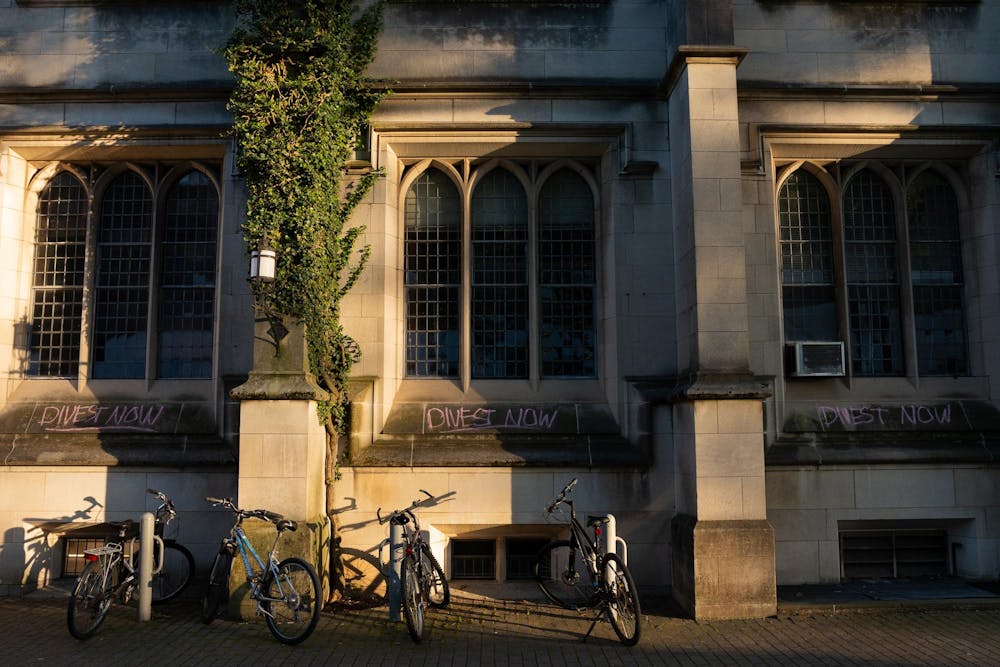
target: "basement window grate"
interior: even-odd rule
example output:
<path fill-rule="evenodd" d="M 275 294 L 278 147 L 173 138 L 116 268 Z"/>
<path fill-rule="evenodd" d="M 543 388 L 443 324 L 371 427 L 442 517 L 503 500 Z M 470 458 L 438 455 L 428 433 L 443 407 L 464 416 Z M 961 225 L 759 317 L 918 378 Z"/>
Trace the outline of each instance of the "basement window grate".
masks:
<path fill-rule="evenodd" d="M 900 578 L 926 576 L 943 576 L 947 574 L 948 564 L 947 550 L 948 540 L 946 530 L 869 530 L 865 531 L 845 531 L 840 534 L 842 577 L 846 579 L 881 578 Z"/>

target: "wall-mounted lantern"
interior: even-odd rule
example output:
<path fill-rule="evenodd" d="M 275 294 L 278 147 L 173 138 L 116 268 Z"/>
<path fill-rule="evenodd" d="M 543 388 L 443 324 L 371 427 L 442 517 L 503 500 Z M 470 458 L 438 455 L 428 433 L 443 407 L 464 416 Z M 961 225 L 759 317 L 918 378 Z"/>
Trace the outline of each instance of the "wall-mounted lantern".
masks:
<path fill-rule="evenodd" d="M 251 252 L 249 280 L 256 282 L 269 283 L 274 281 L 276 272 L 276 252 L 272 249 L 262 247 Z"/>

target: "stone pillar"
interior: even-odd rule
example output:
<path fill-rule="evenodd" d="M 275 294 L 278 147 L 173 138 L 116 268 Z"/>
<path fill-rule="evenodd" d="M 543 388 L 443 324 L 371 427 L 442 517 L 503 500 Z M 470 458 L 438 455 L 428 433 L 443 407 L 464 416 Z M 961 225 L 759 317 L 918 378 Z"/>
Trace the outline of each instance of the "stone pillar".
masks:
<path fill-rule="evenodd" d="M 254 365 L 247 382 L 232 390 L 232 397 L 240 401 L 238 506 L 248 509 L 268 508 L 300 523 L 298 531 L 284 534 L 279 550 L 279 560 L 292 555 L 304 558 L 315 566 L 322 582 L 325 597 L 329 595 L 329 558 L 330 530 L 326 510 L 326 432 L 317 415 L 318 402 L 329 399 L 329 394 L 318 386 L 308 369 L 307 350 L 303 325 L 263 317 L 255 322 Z M 262 556 L 272 543 L 275 533 L 273 525 L 262 521 L 246 521 L 245 527 L 255 547 Z M 238 558 L 234 566 L 231 588 L 245 582 L 245 573 Z M 254 608 L 246 604 L 245 595 L 239 605 L 242 616 L 252 616 Z M 236 605 L 230 604 L 230 611 L 235 613 Z"/>
<path fill-rule="evenodd" d="M 766 383 L 756 381 L 749 372 L 749 337 L 736 84 L 736 68 L 745 51 L 732 46 L 680 47 L 668 77 L 675 247 L 678 361 L 683 376 L 672 395 L 678 513 L 672 524 L 673 595 L 695 619 L 750 618 L 775 614 L 776 606 L 773 533 L 765 515 L 764 434 L 761 399 L 766 396 Z"/>

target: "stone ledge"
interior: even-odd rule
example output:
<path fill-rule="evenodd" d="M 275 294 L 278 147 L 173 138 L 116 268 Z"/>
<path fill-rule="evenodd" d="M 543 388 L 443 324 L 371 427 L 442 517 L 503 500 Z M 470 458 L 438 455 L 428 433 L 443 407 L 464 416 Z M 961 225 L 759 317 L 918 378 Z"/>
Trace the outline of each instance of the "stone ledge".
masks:
<path fill-rule="evenodd" d="M 580 436 L 564 438 L 540 438 L 505 436 L 490 438 L 437 437 L 431 438 L 416 436 L 410 437 L 380 438 L 352 459 L 347 465 L 362 467 L 450 467 L 461 466 L 484 467 L 560 466 L 581 467 L 613 467 L 646 468 L 652 463 L 649 454 L 621 438 L 610 438 L 606 436 Z"/>
<path fill-rule="evenodd" d="M 902 432 L 870 432 L 858 433 L 807 434 L 782 437 L 765 447 L 765 466 L 896 463 L 997 463 L 1000 459 L 1000 432 L 940 432 L 924 433 Z"/>
<path fill-rule="evenodd" d="M 4 453 L 0 465 L 20 466 L 233 466 L 236 462 L 234 451 L 230 444 L 214 436 L 159 435 L 130 436 L 86 434 L 62 435 L 22 435 L 2 434 L 0 444 Z"/>
<path fill-rule="evenodd" d="M 684 376 L 629 376 L 624 379 L 632 383 L 644 399 L 652 403 L 672 403 L 699 400 L 765 399 L 772 395 L 771 386 L 772 378 L 768 376 L 757 376 L 739 373 L 697 373 Z"/>

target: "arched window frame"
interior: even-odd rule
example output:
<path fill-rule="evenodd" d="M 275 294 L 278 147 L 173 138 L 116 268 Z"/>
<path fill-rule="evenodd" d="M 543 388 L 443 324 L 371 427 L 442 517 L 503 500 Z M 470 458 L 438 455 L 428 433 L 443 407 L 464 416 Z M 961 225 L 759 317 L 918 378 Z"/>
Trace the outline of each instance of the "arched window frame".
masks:
<path fill-rule="evenodd" d="M 60 162 L 48 164 L 37 172 L 29 182 L 27 208 L 36 212 L 31 219 L 36 225 L 38 202 L 48 184 L 60 173 L 69 172 L 82 183 L 87 193 L 87 234 L 84 276 L 83 314 L 80 335 L 78 372 L 53 374 L 36 373 L 29 367 L 25 367 L 25 376 L 32 378 L 61 378 L 76 382 L 79 388 L 96 381 L 140 380 L 149 383 L 159 379 L 156 370 L 156 352 L 158 345 L 156 319 L 161 251 L 160 243 L 164 224 L 166 198 L 175 183 L 192 171 L 198 171 L 208 178 L 214 190 L 217 207 L 214 233 L 215 243 L 213 301 L 213 321 L 218 322 L 218 292 L 219 242 L 222 224 L 222 189 L 217 170 L 202 162 L 190 161 L 172 165 L 157 163 L 142 166 L 126 162 L 107 164 Z M 102 202 L 108 187 L 125 172 L 137 175 L 148 189 L 152 202 L 151 258 L 146 279 L 146 326 L 143 371 L 140 377 L 116 377 L 96 378 L 93 371 L 95 322 L 97 297 L 98 228 Z M 211 372 L 204 376 L 177 378 L 187 380 L 201 379 L 215 380 L 218 327 L 213 324 Z M 35 302 L 35 276 L 33 268 L 31 275 L 31 302 Z M 30 309 L 26 316 L 30 324 L 33 315 Z"/>
<path fill-rule="evenodd" d="M 805 160 L 789 161 L 778 169 L 775 185 L 776 226 L 780 224 L 777 213 L 780 209 L 783 185 L 798 170 L 806 170 L 818 179 L 826 191 L 831 205 L 830 220 L 834 238 L 835 285 L 839 339 L 845 343 L 847 377 L 884 377 L 877 375 L 861 375 L 853 369 L 850 335 L 850 305 L 848 301 L 846 268 L 847 256 L 844 237 L 844 196 L 851 179 L 867 168 L 881 178 L 892 196 L 899 276 L 903 367 L 900 374 L 915 382 L 932 374 L 919 371 L 915 321 L 914 287 L 911 264 L 907 194 L 919 175 L 930 170 L 949 184 L 957 206 L 955 214 L 960 248 L 963 240 L 963 217 L 968 208 L 967 197 L 962 179 L 948 165 L 930 162 L 893 164 L 876 160 L 864 160 L 844 164 L 836 162 L 825 164 Z M 970 373 L 969 336 L 969 321 L 964 309 L 965 298 L 964 289 L 967 282 L 963 278 L 962 289 L 964 346 L 961 365 L 965 369 L 956 376 Z M 779 287 L 784 285 L 780 275 L 781 254 L 779 247 L 778 258 Z M 792 342 L 784 333 L 784 321 L 782 339 L 786 342 Z M 776 245 L 781 243 L 779 231 Z"/>
<path fill-rule="evenodd" d="M 492 378 L 474 378 L 471 366 L 471 268 L 472 263 L 471 238 L 471 208 L 476 186 L 494 169 L 504 169 L 516 177 L 526 193 L 528 222 L 529 369 L 527 378 L 503 378 L 505 382 L 525 380 L 531 389 L 537 389 L 541 380 L 593 380 L 600 375 L 598 359 L 600 344 L 598 337 L 600 260 L 600 192 L 596 178 L 587 166 L 570 159 L 518 161 L 498 158 L 479 161 L 470 159 L 450 160 L 429 159 L 413 161 L 407 165 L 399 183 L 399 200 L 401 239 L 405 236 L 405 202 L 413 183 L 429 169 L 439 169 L 453 181 L 461 197 L 462 287 L 460 291 L 460 368 L 457 380 L 462 390 L 468 392 L 473 382 L 486 382 Z M 592 306 L 594 322 L 594 373 L 589 375 L 543 378 L 540 371 L 538 335 L 539 308 L 538 285 L 538 224 L 539 196 L 549 177 L 562 169 L 570 169 L 582 178 L 591 194 L 593 206 L 593 250 L 596 264 Z M 405 366 L 405 321 L 403 331 L 402 377 L 409 380 L 448 379 L 436 377 L 423 377 L 407 374 Z M 405 241 L 401 240 L 400 257 L 405 259 Z"/>

